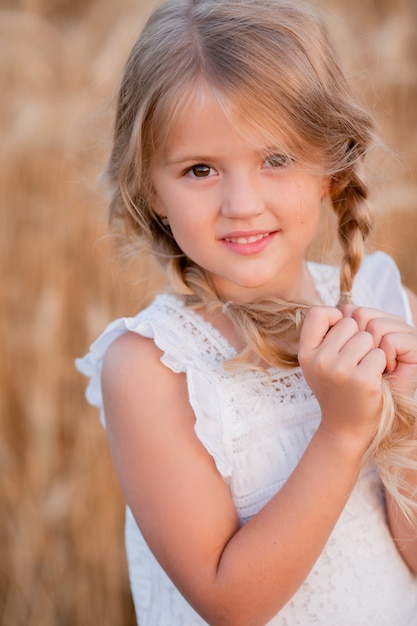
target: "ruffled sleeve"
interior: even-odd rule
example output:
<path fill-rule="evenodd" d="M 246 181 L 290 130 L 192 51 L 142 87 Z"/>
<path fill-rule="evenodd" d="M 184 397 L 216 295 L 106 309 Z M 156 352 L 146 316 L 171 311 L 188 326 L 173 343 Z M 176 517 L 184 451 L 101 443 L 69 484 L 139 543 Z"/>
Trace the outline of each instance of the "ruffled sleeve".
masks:
<path fill-rule="evenodd" d="M 75 360 L 77 370 L 91 379 L 90 380 L 86 392 L 86 397 L 89 403 L 100 409 L 100 417 L 104 426 L 105 424 L 101 383 L 101 372 L 104 357 L 108 348 L 113 341 L 121 335 L 128 331 L 135 332 L 145 337 L 152 338 L 163 353 L 162 362 L 175 372 L 185 371 L 171 346 L 167 345 L 169 342 L 161 337 L 152 323 L 148 321 L 140 321 L 139 316 L 131 318 L 123 318 L 113 321 L 100 336 L 91 346 L 88 354 L 82 358 Z"/>
<path fill-rule="evenodd" d="M 204 351 L 204 343 L 200 343 L 194 333 L 190 338 L 188 326 L 184 322 L 184 311 L 172 309 L 161 312 L 161 306 L 155 306 L 143 311 L 135 317 L 118 319 L 111 323 L 92 345 L 87 355 L 75 361 L 76 369 L 90 379 L 86 391 L 87 401 L 100 410 L 100 420 L 105 428 L 105 419 L 101 383 L 101 373 L 104 356 L 111 343 L 124 333 L 130 331 L 153 340 L 162 353 L 161 362 L 174 372 L 186 374 L 189 400 L 196 417 L 195 431 L 198 437 L 213 458 L 220 473 L 225 478 L 231 474 L 231 468 L 225 450 L 221 417 L 221 403 L 219 399 L 216 373 L 207 367 L 207 361 L 199 351 Z"/>

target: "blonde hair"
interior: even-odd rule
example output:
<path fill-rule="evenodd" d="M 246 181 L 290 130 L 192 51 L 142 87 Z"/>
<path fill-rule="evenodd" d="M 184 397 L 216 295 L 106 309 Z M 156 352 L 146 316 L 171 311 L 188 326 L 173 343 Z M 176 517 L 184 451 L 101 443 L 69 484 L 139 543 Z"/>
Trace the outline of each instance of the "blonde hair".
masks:
<path fill-rule="evenodd" d="M 279 143 L 284 153 L 312 168 L 319 154 L 324 156 L 324 172 L 330 177 L 329 199 L 338 221 L 338 234 L 343 252 L 340 273 L 341 303 L 349 298 L 353 281 L 363 258 L 365 241 L 371 229 L 371 213 L 366 201 L 368 192 L 363 175 L 363 161 L 374 140 L 373 122 L 366 110 L 357 103 L 346 81 L 322 19 L 311 6 L 298 1 L 274 0 L 169 0 L 154 11 L 130 54 L 121 83 L 115 122 L 113 148 L 106 173 L 112 192 L 109 216 L 122 224 L 131 241 L 151 249 L 165 268 L 171 283 L 191 307 L 205 306 L 214 311 L 225 310 L 246 343 L 246 348 L 228 367 L 251 366 L 255 360 L 277 366 L 296 366 L 300 328 L 309 306 L 305 303 L 291 303 L 272 298 L 243 305 L 221 302 L 202 268 L 196 266 L 179 248 L 170 231 L 150 207 L 150 169 L 157 154 L 162 150 L 178 113 L 193 94 L 197 80 L 205 80 L 229 116 L 238 112 L 246 122 L 247 130 L 271 145 Z M 400 488 L 402 471 L 411 466 L 409 458 L 414 447 L 409 435 L 415 422 L 415 405 L 402 397 L 393 398 L 388 380 L 384 379 L 384 410 L 380 428 L 370 451 L 379 467 L 384 484 L 408 515 L 417 503 Z"/>

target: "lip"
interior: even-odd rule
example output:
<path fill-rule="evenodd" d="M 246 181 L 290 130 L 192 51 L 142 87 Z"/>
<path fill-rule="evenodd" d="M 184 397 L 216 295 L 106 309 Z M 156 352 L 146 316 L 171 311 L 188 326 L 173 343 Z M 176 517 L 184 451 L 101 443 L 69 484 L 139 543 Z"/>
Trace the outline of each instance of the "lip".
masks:
<path fill-rule="evenodd" d="M 257 254 L 266 248 L 279 231 L 278 230 L 270 231 L 265 231 L 254 230 L 250 231 L 235 231 L 224 235 L 219 241 L 228 249 L 243 255 L 248 255 Z"/>

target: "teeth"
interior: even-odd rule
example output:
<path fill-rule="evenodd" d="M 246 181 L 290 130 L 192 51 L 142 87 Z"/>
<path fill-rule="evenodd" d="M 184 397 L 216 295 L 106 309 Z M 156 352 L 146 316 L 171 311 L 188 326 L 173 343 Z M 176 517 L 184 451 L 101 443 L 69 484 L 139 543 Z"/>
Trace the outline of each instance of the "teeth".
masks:
<path fill-rule="evenodd" d="M 262 233 L 264 234 L 253 235 L 248 237 L 228 238 L 226 236 L 225 240 L 229 242 L 241 244 L 253 243 L 263 238 L 267 237 L 270 233 Z"/>

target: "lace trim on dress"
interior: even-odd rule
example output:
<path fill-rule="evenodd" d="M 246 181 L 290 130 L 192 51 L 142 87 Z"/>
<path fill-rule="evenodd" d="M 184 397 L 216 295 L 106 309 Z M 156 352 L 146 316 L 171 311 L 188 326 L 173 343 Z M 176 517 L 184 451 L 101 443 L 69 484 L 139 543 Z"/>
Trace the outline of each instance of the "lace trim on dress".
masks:
<path fill-rule="evenodd" d="M 190 400 L 196 416 L 195 432 L 213 458 L 220 472 L 229 486 L 241 523 L 246 523 L 272 497 L 291 474 L 320 420 L 318 404 L 305 382 L 300 367 L 292 370 L 272 368 L 267 372 L 240 370 L 229 372 L 223 368 L 223 361 L 234 356 L 236 351 L 219 332 L 196 312 L 188 310 L 178 298 L 165 294 L 157 298 L 150 307 L 134 317 L 113 322 L 93 345 L 89 355 L 77 361 L 77 368 L 91 378 L 87 394 L 89 401 L 102 409 L 100 378 L 102 360 L 109 344 L 123 332 L 132 331 L 153 339 L 162 352 L 162 360 L 172 371 L 186 373 Z M 291 626 L 313 624 L 331 626 L 374 625 L 417 626 L 417 582 L 406 567 L 389 536 L 379 478 L 371 465 L 364 470 L 334 530 L 316 564 L 299 590 L 285 607 L 270 622 L 271 626 Z M 140 622 L 149 626 L 203 626 L 205 622 L 188 605 L 159 566 L 142 537 L 132 516 L 128 511 L 126 544 L 132 590 Z M 408 315 L 407 300 L 401 289 L 398 272 L 392 260 L 381 252 L 365 259 L 354 285 L 354 303 L 384 308 L 403 317 Z M 338 269 L 310 263 L 309 268 L 322 302 L 333 307 L 339 298 Z"/>

